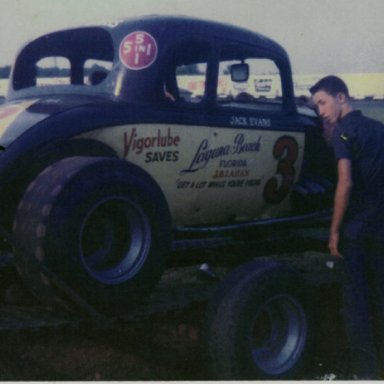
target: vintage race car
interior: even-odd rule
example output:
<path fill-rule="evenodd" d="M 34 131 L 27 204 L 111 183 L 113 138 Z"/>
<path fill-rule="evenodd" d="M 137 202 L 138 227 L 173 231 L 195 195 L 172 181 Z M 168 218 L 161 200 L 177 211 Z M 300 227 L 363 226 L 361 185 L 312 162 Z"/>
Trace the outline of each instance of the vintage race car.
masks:
<path fill-rule="evenodd" d="M 34 40 L 21 49 L 12 68 L 7 99 L 0 109 L 0 220 L 3 230 L 12 233 L 18 271 L 25 282 L 38 297 L 49 302 L 63 301 L 50 280 L 36 265 L 36 261 L 47 266 L 90 303 L 100 309 L 115 312 L 127 311 L 134 298 L 146 292 L 158 281 L 175 238 L 200 236 L 224 230 L 325 217 L 329 210 L 334 183 L 333 158 L 315 114 L 308 109 L 299 113 L 295 100 L 289 59 L 282 47 L 264 36 L 229 25 L 183 17 L 160 17 L 152 16 L 105 25 L 84 27 L 50 33 Z"/>

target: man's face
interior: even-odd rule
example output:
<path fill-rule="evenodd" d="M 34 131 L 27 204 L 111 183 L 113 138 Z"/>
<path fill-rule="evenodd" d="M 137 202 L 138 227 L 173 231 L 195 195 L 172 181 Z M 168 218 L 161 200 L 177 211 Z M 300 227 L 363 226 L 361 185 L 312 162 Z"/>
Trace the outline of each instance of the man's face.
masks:
<path fill-rule="evenodd" d="M 330 124 L 334 124 L 342 117 L 343 113 L 343 107 L 345 100 L 345 96 L 342 94 L 340 94 L 335 97 L 322 90 L 316 92 L 312 97 L 314 103 L 317 109 L 318 113 L 325 122 Z"/>

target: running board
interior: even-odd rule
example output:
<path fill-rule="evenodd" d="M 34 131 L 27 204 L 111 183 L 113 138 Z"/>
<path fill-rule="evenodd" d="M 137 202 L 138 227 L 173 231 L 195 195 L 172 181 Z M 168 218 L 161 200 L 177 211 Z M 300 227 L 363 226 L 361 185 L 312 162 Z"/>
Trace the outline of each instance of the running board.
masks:
<path fill-rule="evenodd" d="M 176 234 L 180 235 L 181 239 L 175 239 L 172 244 L 172 252 L 201 249 L 209 249 L 228 246 L 241 246 L 246 244 L 246 240 L 243 240 L 237 236 L 233 237 L 233 232 L 236 230 L 248 229 L 260 227 L 296 224 L 300 224 L 300 227 L 296 228 L 275 229 L 267 234 L 262 234 L 263 241 L 277 241 L 283 239 L 300 237 L 322 243 L 327 241 L 328 237 L 328 223 L 330 219 L 331 210 L 326 210 L 320 212 L 298 216 L 264 220 L 235 224 L 224 226 L 198 227 L 180 227 L 176 228 Z M 196 238 L 183 238 L 183 235 L 188 236 L 201 236 Z M 322 224 L 322 227 L 314 230 L 313 226 Z"/>
<path fill-rule="evenodd" d="M 308 224 L 313 224 L 330 221 L 332 209 L 327 209 L 318 212 L 306 214 L 295 216 L 281 217 L 268 219 L 264 219 L 246 222 L 238 223 L 234 223 L 226 225 L 222 225 L 201 227 L 181 227 L 179 226 L 175 227 L 176 233 L 203 234 L 204 233 L 221 233 L 229 231 L 239 230 L 244 229 L 270 225 L 302 223 L 304 226 L 308 220 Z"/>

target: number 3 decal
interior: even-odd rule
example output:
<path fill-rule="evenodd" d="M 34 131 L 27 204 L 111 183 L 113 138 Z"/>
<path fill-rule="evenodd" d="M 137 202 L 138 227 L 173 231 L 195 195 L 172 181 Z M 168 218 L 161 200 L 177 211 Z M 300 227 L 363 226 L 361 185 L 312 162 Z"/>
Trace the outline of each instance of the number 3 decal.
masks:
<path fill-rule="evenodd" d="M 298 144 L 295 138 L 291 136 L 281 136 L 276 142 L 274 146 L 273 153 L 274 158 L 278 161 L 276 173 L 277 175 L 281 175 L 281 181 L 279 186 L 279 180 L 277 176 L 270 178 L 267 182 L 264 189 L 263 196 L 266 202 L 272 204 L 280 203 L 288 194 L 293 184 L 295 176 L 295 170 L 294 165 L 298 156 Z"/>

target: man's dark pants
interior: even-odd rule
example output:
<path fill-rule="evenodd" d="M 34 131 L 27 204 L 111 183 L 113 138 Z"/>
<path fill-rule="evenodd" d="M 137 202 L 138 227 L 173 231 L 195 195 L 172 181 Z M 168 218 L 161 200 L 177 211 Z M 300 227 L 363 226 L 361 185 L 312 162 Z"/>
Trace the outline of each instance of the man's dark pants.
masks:
<path fill-rule="evenodd" d="M 342 250 L 344 258 L 343 305 L 345 325 L 351 349 L 351 369 L 359 378 L 368 378 L 377 374 L 378 369 L 378 363 L 384 361 L 384 229 L 384 224 L 376 223 L 373 227 L 359 222 L 350 221 L 345 227 Z"/>

